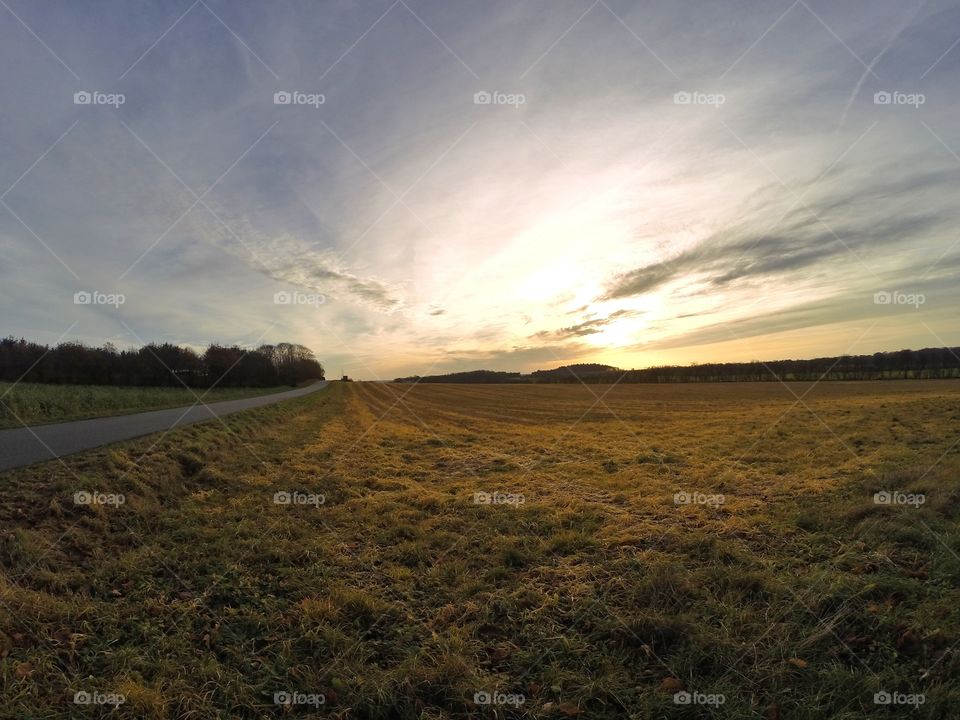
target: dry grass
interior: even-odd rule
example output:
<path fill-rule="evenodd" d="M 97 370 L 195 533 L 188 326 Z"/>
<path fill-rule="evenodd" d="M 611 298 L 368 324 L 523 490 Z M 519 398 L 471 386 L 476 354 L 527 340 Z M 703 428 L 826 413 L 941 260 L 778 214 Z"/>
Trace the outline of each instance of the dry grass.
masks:
<path fill-rule="evenodd" d="M 334 383 L 326 392 L 228 418 L 229 432 L 217 424 L 178 429 L 151 448 L 153 438 L 1 475 L 0 680 L 5 711 L 16 717 L 253 718 L 304 714 L 348 718 L 582 717 L 858 718 L 867 715 L 945 718 L 960 700 L 958 549 L 960 386 L 953 381 L 862 383 L 791 385 L 763 384 L 693 386 L 418 386 Z M 119 508 L 73 505 L 73 493 L 83 488 L 126 494 Z M 872 494 L 883 489 L 926 494 L 921 507 L 874 505 Z M 125 694 L 118 710 L 70 704 L 76 691 Z M 925 694 L 919 709 L 873 705 L 880 690 Z M 285 690 L 326 697 L 323 706 L 277 707 L 273 693 Z M 719 707 L 673 704 L 677 690 L 725 696 Z M 324 494 L 324 505 L 275 505 L 277 491 Z M 477 706 L 473 695 L 484 690 L 524 697 L 523 705 Z M 723 497 L 723 504 L 674 504 L 681 491 Z M 475 504 L 476 492 L 524 498 L 522 504 Z"/>

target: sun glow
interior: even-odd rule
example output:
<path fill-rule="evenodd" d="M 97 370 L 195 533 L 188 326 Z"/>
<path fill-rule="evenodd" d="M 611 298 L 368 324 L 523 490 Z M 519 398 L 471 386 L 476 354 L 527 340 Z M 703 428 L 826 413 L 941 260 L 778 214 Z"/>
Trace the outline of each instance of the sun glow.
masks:
<path fill-rule="evenodd" d="M 594 346 L 606 348 L 616 348 L 628 346 L 637 342 L 638 337 L 647 325 L 643 320 L 634 318 L 614 322 L 598 332 L 584 337 L 587 343 Z"/>

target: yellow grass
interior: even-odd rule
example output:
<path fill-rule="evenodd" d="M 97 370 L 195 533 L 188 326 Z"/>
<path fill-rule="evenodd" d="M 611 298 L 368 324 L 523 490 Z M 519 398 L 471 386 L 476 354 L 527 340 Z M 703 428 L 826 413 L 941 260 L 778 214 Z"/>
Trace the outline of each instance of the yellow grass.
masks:
<path fill-rule="evenodd" d="M 925 695 L 910 717 L 941 717 L 958 703 L 958 549 L 960 385 L 950 381 L 874 383 L 581 386 L 390 385 L 340 382 L 318 394 L 214 423 L 124 445 L 0 476 L 3 524 L 1 602 L 11 612 L 0 621 L 0 668 L 6 705 L 27 718 L 63 717 L 78 689 L 130 695 L 110 717 L 268 717 L 298 714 L 343 718 L 590 717 L 852 718 L 900 711 L 873 704 L 881 690 Z M 74 506 L 73 492 L 95 482 L 101 491 L 126 493 L 120 508 Z M 883 489 L 926 497 L 923 505 L 876 505 L 872 496 Z M 321 706 L 277 707 L 273 695 L 284 690 L 325 699 Z M 677 706 L 676 691 L 724 697 L 722 706 Z M 323 495 L 323 504 L 274 505 L 276 492 Z M 485 691 L 515 704 L 477 705 Z M 675 504 L 677 492 L 712 502 Z"/>

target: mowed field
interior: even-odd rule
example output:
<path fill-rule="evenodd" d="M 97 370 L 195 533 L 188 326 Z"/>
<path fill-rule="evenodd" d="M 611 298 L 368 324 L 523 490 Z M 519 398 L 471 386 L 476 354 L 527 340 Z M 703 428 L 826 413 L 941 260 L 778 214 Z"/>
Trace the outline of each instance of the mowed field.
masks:
<path fill-rule="evenodd" d="M 0 475 L 0 717 L 247 718 L 313 716 L 344 718 L 634 718 L 665 717 L 779 718 L 952 717 L 960 703 L 960 384 L 949 380 L 875 383 L 565 386 L 334 384 L 315 395 L 98 451 Z M 73 704 L 77 692 L 105 701 L 122 694 L 122 705 Z M 78 492 L 99 493 L 101 504 L 74 504 Z M 875 503 L 874 494 L 893 492 L 893 503 Z"/>

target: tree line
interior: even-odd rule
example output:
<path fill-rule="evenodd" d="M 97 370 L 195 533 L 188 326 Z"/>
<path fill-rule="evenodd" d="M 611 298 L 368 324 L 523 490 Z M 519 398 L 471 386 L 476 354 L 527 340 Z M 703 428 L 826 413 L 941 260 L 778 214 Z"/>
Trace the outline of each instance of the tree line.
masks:
<path fill-rule="evenodd" d="M 92 347 L 76 342 L 63 342 L 54 347 L 10 337 L 0 340 L 0 381 L 14 382 L 21 379 L 26 382 L 65 384 L 152 386 L 231 387 L 266 387 L 298 384 L 307 380 L 324 378 L 324 369 L 311 350 L 303 345 L 287 343 L 260 346 L 254 349 L 212 344 L 203 352 L 168 343 L 147 345 L 138 349 L 120 350 L 109 343 L 99 347 Z"/>
<path fill-rule="evenodd" d="M 756 361 L 736 363 L 710 363 L 685 366 L 665 366 L 626 370 L 607 365 L 589 363 L 568 365 L 548 370 L 538 370 L 528 374 L 482 370 L 430 376 L 397 378 L 395 382 L 456 383 L 618 383 L 723 382 L 850 380 L 870 380 L 960 378 L 960 347 L 880 352 L 868 355 L 848 355 L 801 360 Z"/>

